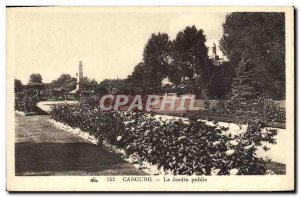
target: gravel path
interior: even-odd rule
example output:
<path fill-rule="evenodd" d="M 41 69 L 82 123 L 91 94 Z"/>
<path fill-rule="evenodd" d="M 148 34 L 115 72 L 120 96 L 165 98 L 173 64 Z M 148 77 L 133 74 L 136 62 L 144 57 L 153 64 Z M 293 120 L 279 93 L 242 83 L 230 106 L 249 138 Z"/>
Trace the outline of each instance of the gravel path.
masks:
<path fill-rule="evenodd" d="M 16 115 L 16 142 L 15 146 L 16 154 L 16 175 L 66 175 L 145 175 L 145 173 L 137 169 L 132 165 L 123 160 L 120 156 L 107 151 L 102 148 L 91 143 L 84 139 L 73 134 L 61 130 L 55 127 L 48 122 L 49 116 L 45 115 L 41 116 L 26 116 Z"/>

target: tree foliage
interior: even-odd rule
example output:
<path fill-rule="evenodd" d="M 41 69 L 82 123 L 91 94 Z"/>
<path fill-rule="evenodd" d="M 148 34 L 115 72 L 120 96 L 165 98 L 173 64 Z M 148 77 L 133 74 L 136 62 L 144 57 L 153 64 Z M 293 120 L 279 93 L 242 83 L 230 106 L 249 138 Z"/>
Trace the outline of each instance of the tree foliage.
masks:
<path fill-rule="evenodd" d="M 103 94 L 111 94 L 113 95 L 119 93 L 124 90 L 125 86 L 124 80 L 122 79 L 106 79 L 99 83 L 98 90 L 99 91 Z"/>
<path fill-rule="evenodd" d="M 53 81 L 49 84 L 49 87 L 63 89 L 67 91 L 69 91 L 75 88 L 77 80 L 76 78 L 72 78 L 71 75 L 67 74 L 62 74 L 59 78 Z"/>
<path fill-rule="evenodd" d="M 22 80 L 15 79 L 14 82 L 14 89 L 15 93 L 21 92 L 23 89 L 23 85 L 21 81 Z"/>
<path fill-rule="evenodd" d="M 149 85 L 161 85 L 161 82 L 162 78 L 167 76 L 169 72 L 169 67 L 171 59 L 170 53 L 171 47 L 171 42 L 167 33 L 159 33 L 156 35 L 157 34 L 152 34 L 145 47 L 143 55 L 144 69 L 144 74 L 143 81 Z"/>
<path fill-rule="evenodd" d="M 200 77 L 205 85 L 207 85 L 209 78 L 208 74 L 211 63 L 208 56 L 208 50 L 205 44 L 206 40 L 203 30 L 199 30 L 194 26 L 187 26 L 184 30 L 179 32 L 174 40 L 169 40 L 169 36 L 164 33 L 152 34 L 145 47 L 143 55 L 143 62 L 140 62 L 134 69 L 133 73 L 129 75 L 128 80 L 136 89 L 153 92 L 157 92 L 161 91 L 161 82 L 163 78 L 168 77 L 173 84 L 177 87 L 181 85 L 184 90 L 195 92 L 202 89 L 203 84 L 195 83 L 196 79 Z M 181 79 L 187 77 L 190 79 L 183 83 Z"/>
<path fill-rule="evenodd" d="M 239 71 L 238 70 L 239 75 L 233 80 L 232 87 L 232 98 L 234 99 L 239 98 L 252 99 L 257 98 L 260 94 L 260 83 L 254 80 L 255 73 L 253 69 L 251 64 L 247 63 L 242 66 L 241 65 L 238 67 Z"/>
<path fill-rule="evenodd" d="M 43 94 L 49 97 L 64 97 L 68 93 L 76 88 L 76 84 L 77 80 L 76 78 L 72 78 L 71 75 L 67 74 L 62 74 L 60 77 L 48 84 L 44 90 L 43 89 Z"/>
<path fill-rule="evenodd" d="M 220 42 L 220 47 L 223 53 L 227 56 L 231 63 L 237 67 L 237 79 L 244 75 L 239 72 L 241 67 L 245 67 L 244 63 L 248 63 L 252 65 L 251 70 L 252 68 L 253 75 L 251 80 L 258 82 L 260 85 L 261 92 L 269 95 L 273 98 L 281 99 L 284 97 L 285 77 L 285 18 L 284 13 L 252 12 L 247 13 L 238 12 L 232 13 L 226 16 L 226 20 L 223 26 L 223 36 Z M 275 81 L 277 85 L 273 85 Z"/>
<path fill-rule="evenodd" d="M 205 44 L 206 38 L 202 29 L 198 30 L 195 26 L 188 26 L 183 30 L 178 33 L 175 40 L 173 41 L 174 45 L 173 56 L 174 60 L 173 64 L 178 67 L 182 77 L 189 77 L 189 79 L 194 80 L 194 74 L 199 75 L 204 72 L 206 67 L 209 65 L 208 50 Z"/>
<path fill-rule="evenodd" d="M 29 84 L 41 84 L 43 79 L 42 80 L 42 76 L 38 73 L 34 74 L 36 73 L 34 73 L 30 75 L 29 80 Z"/>
<path fill-rule="evenodd" d="M 95 91 L 97 90 L 98 86 L 98 84 L 96 80 L 94 79 L 90 79 L 86 77 L 84 77 L 84 79 L 83 77 L 79 83 L 80 83 L 80 90 Z"/>

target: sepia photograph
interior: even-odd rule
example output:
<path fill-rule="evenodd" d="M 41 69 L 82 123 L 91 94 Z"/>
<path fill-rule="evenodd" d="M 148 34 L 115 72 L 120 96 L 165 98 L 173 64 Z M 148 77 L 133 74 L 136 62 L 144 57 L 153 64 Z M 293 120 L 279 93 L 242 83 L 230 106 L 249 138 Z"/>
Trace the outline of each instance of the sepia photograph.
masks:
<path fill-rule="evenodd" d="M 294 7 L 58 7 L 6 7 L 7 71 L 7 191 L 294 191 L 294 134 Z"/>

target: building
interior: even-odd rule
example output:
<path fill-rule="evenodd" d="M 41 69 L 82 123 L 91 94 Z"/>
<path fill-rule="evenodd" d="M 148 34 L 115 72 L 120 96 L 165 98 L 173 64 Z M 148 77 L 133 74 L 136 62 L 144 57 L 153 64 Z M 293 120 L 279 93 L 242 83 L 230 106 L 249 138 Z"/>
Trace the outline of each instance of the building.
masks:
<path fill-rule="evenodd" d="M 212 57 L 211 55 L 212 63 L 213 65 L 218 66 L 222 65 L 225 61 L 226 62 L 224 58 L 220 58 L 220 57 L 217 53 L 217 48 L 215 43 L 213 43 L 212 52 Z"/>
<path fill-rule="evenodd" d="M 162 86 L 173 86 L 173 83 L 171 82 L 169 77 L 164 78 L 161 82 Z"/>

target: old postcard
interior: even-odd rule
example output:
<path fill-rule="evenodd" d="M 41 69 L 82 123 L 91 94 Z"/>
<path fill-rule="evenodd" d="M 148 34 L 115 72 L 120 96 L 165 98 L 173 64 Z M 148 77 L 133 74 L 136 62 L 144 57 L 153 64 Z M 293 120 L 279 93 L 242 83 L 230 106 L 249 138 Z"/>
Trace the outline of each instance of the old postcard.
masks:
<path fill-rule="evenodd" d="M 7 7 L 7 163 L 7 191 L 190 191 L 293 191 L 295 178 L 294 135 L 294 7 Z"/>

